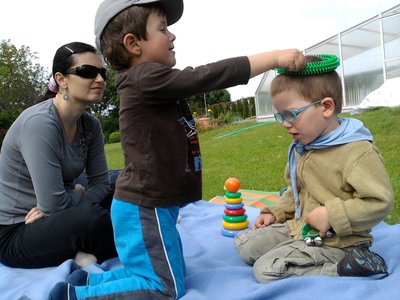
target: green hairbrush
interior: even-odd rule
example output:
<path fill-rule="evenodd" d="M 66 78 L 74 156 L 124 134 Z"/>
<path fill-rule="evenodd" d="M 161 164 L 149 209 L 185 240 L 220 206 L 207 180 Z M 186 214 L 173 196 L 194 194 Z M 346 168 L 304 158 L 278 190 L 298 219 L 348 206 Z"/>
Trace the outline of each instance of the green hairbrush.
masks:
<path fill-rule="evenodd" d="M 303 70 L 295 71 L 289 71 L 284 68 L 276 68 L 276 70 L 279 74 L 293 76 L 309 76 L 328 73 L 335 70 L 340 64 L 340 60 L 336 55 L 326 54 L 317 54 L 312 55 L 323 60 L 319 61 L 308 62 Z"/>

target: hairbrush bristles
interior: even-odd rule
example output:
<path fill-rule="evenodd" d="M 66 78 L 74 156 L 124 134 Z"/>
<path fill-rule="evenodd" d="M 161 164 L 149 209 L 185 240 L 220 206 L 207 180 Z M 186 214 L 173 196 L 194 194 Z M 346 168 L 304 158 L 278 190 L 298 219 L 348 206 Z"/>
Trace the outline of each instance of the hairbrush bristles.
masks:
<path fill-rule="evenodd" d="M 284 68 L 276 68 L 276 70 L 279 74 L 293 76 L 311 76 L 315 75 L 328 73 L 334 71 L 340 64 L 340 60 L 336 55 L 326 54 L 315 54 L 314 57 L 319 57 L 323 61 L 318 61 L 308 62 L 306 66 L 303 70 L 297 71 L 289 71 Z"/>

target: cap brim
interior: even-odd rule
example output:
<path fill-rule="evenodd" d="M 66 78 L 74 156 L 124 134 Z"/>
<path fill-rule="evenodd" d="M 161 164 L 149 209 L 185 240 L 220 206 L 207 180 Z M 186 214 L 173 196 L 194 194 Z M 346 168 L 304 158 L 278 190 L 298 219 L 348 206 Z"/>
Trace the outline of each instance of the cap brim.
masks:
<path fill-rule="evenodd" d="M 182 16 L 184 7 L 183 0 L 161 0 L 160 2 L 164 9 L 166 14 L 167 20 L 168 25 L 171 25 L 177 22 L 181 17 Z"/>

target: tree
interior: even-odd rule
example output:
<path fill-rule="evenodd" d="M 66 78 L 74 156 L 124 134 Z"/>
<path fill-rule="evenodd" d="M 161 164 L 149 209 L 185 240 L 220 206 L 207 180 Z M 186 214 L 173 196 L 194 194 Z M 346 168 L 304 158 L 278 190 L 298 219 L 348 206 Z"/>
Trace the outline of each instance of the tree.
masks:
<path fill-rule="evenodd" d="M 120 100 L 117 94 L 116 81 L 117 72 L 114 70 L 109 70 L 109 75 L 107 81 L 106 88 L 103 95 L 101 102 L 92 103 L 87 109 L 96 116 L 100 120 L 103 131 L 105 141 L 108 142 L 110 134 L 119 130 L 119 114 Z"/>
<path fill-rule="evenodd" d="M 229 92 L 225 89 L 220 89 L 222 90 L 217 90 L 205 93 L 203 93 L 189 97 L 189 104 L 192 111 L 197 111 L 199 114 L 200 112 L 205 114 L 205 105 L 207 105 L 207 108 L 212 105 L 220 103 L 224 103 L 229 102 L 231 101 L 231 97 Z"/>
<path fill-rule="evenodd" d="M 18 48 L 12 44 L 10 40 L 2 40 L 0 44 L 0 111 L 5 111 L 15 119 L 22 110 L 34 104 L 39 102 L 46 89 L 49 76 L 41 65 L 33 62 L 37 59 L 36 53 L 32 53 L 29 47 L 25 46 Z"/>
<path fill-rule="evenodd" d="M 243 116 L 242 114 L 243 119 L 245 119 L 249 117 L 249 106 L 248 99 L 243 98 L 241 101 L 242 101 L 243 105 Z"/>
<path fill-rule="evenodd" d="M 119 97 L 117 94 L 117 89 L 115 84 L 116 80 L 117 72 L 114 70 L 109 70 L 107 82 L 105 90 L 101 101 L 94 103 L 90 104 L 89 110 L 98 117 L 103 116 L 118 117 L 119 107 Z"/>

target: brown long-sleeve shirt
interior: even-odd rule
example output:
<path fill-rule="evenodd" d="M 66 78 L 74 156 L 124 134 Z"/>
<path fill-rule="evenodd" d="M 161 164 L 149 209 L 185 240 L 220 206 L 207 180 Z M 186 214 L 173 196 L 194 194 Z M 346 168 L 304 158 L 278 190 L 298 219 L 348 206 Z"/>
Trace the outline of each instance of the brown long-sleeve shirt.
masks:
<path fill-rule="evenodd" d="M 120 73 L 117 80 L 118 93 L 120 97 L 120 125 L 121 141 L 125 162 L 124 168 L 116 183 L 116 191 L 114 198 L 148 207 L 163 207 L 181 205 L 202 199 L 201 158 L 197 133 L 194 120 L 185 99 L 190 96 L 210 91 L 247 83 L 250 77 L 250 64 L 247 57 L 237 57 L 194 68 L 189 67 L 182 70 L 174 69 L 157 63 L 149 62 L 142 63 Z"/>

